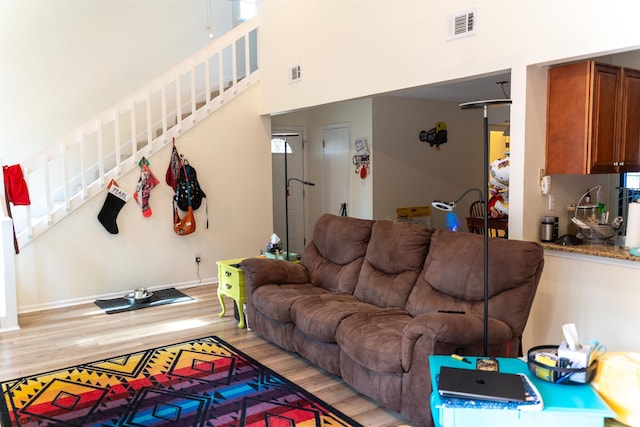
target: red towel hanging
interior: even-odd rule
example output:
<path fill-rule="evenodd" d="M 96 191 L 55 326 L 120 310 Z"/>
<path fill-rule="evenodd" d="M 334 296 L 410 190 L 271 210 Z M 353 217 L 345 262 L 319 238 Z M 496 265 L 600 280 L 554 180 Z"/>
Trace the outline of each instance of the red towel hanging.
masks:
<path fill-rule="evenodd" d="M 12 203 L 15 205 L 29 205 L 31 204 L 27 185 L 20 165 L 18 164 L 8 166 L 3 166 L 5 193 L 7 201 Z"/>
<path fill-rule="evenodd" d="M 24 178 L 22 170 L 19 164 L 8 166 L 3 166 L 3 167 L 5 202 L 8 215 L 13 221 L 10 203 L 17 205 L 30 205 L 30 201 L 29 194 L 26 182 Z M 12 221 L 14 247 L 16 255 L 20 252 L 14 225 Z"/>

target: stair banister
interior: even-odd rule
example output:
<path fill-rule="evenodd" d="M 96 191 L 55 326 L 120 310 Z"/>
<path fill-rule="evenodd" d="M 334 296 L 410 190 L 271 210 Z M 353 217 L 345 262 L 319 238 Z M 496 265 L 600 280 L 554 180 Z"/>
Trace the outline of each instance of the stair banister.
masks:
<path fill-rule="evenodd" d="M 0 215 L 0 314 L 0 332 L 15 330 L 19 329 L 17 307 L 16 277 L 15 272 L 15 259 L 13 239 L 13 224 L 10 218 Z"/>
<path fill-rule="evenodd" d="M 49 157 L 45 155 L 42 158 L 42 166 L 44 178 L 45 183 L 44 188 L 46 200 L 45 206 L 46 212 L 46 216 L 47 224 L 52 224 L 52 216 L 51 193 L 50 184 L 49 161 Z"/>
<path fill-rule="evenodd" d="M 196 95 L 195 72 L 195 68 L 192 62 L 191 64 L 190 62 L 189 71 L 191 95 L 191 120 L 194 124 L 196 120 Z"/>
<path fill-rule="evenodd" d="M 221 49 L 218 54 L 218 87 L 219 93 L 218 100 L 219 98 L 218 104 L 221 105 L 224 101 L 224 93 L 225 91 L 224 78 L 223 49 Z"/>
<path fill-rule="evenodd" d="M 70 194 L 69 182 L 68 159 L 67 148 L 66 144 L 60 144 L 60 148 L 62 160 L 62 182 L 63 190 L 64 206 L 65 212 L 69 212 L 71 209 L 70 199 L 71 195 Z"/>
<path fill-rule="evenodd" d="M 19 244 L 24 245 L 102 191 L 110 178 L 117 178 L 135 169 L 142 155 L 150 155 L 171 141 L 172 137 L 179 136 L 258 79 L 257 65 L 251 70 L 252 53 L 257 59 L 257 19 L 253 18 L 236 27 L 166 72 L 76 128 L 58 142 L 21 163 L 32 196 L 32 205 L 16 207 L 19 218 L 13 218 L 21 227 L 18 237 Z M 244 66 L 238 67 L 238 55 L 244 55 Z M 138 148 L 146 138 L 146 144 Z"/>
<path fill-rule="evenodd" d="M 120 160 L 122 155 L 121 150 L 120 125 L 120 115 L 119 110 L 115 109 L 113 110 L 114 130 L 115 154 L 115 160 L 116 168 L 115 166 L 116 176 L 121 176 L 122 168 Z"/>
<path fill-rule="evenodd" d="M 97 121 L 96 124 L 97 141 L 98 151 L 98 160 L 99 182 L 101 186 L 104 186 L 105 178 L 104 179 L 105 173 L 104 159 L 103 132 L 102 121 Z"/>
<path fill-rule="evenodd" d="M 206 56 L 203 60 L 205 65 L 205 96 L 206 110 L 208 114 L 211 110 L 211 95 L 210 70 L 211 72 L 210 65 L 210 60 Z"/>
<path fill-rule="evenodd" d="M 167 82 L 163 81 L 161 87 L 161 100 L 162 120 L 161 118 L 162 124 L 162 136 L 167 143 L 167 139 L 166 137 L 168 128 L 167 117 L 167 110 L 166 87 L 166 83 Z"/>
<path fill-rule="evenodd" d="M 86 141 L 84 130 L 80 135 L 80 142 L 79 140 L 80 148 L 80 170 L 82 190 L 82 198 L 86 199 L 88 195 L 88 191 L 87 189 L 88 185 L 87 180 L 86 148 L 85 140 Z"/>

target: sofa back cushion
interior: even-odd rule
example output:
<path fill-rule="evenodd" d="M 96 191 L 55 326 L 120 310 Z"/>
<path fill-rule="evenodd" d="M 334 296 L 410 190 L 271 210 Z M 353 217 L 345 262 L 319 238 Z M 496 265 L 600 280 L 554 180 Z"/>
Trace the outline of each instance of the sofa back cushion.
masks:
<path fill-rule="evenodd" d="M 440 310 L 457 310 L 472 314 L 483 315 L 484 297 L 484 236 L 467 233 L 454 233 L 447 231 L 436 231 L 433 236 L 423 272 L 420 276 L 409 297 L 406 308 L 413 316 Z M 496 238 L 490 238 L 488 248 L 489 260 L 488 273 L 489 301 L 489 316 L 501 320 L 510 326 L 515 336 L 520 336 L 525 326 L 541 274 L 544 262 L 542 248 L 538 243 Z"/>
<path fill-rule="evenodd" d="M 301 262 L 308 271 L 312 284 L 334 292 L 347 293 L 353 293 L 371 234 L 373 220 L 367 220 L 325 214 L 319 218 L 314 227 L 312 242 L 308 244 L 302 255 Z"/>
<path fill-rule="evenodd" d="M 423 266 L 428 250 L 430 240 L 434 230 L 422 225 L 407 223 L 396 223 L 391 221 L 381 220 L 375 222 L 366 252 L 365 258 L 354 293 L 359 300 L 381 307 L 404 307 L 410 292 L 414 285 Z"/>

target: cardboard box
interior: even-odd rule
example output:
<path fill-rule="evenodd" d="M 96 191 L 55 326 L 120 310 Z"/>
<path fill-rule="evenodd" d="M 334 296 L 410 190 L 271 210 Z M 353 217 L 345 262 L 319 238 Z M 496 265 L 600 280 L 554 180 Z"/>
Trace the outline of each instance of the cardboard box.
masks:
<path fill-rule="evenodd" d="M 431 226 L 430 206 L 415 206 L 411 207 L 402 207 L 396 209 L 396 222 L 406 222 L 420 224 L 427 226 Z"/>

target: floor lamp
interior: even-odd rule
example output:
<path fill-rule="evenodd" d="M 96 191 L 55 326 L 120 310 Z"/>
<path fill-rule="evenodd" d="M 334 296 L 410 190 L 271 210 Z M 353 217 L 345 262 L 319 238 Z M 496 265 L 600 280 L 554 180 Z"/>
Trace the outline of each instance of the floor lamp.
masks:
<path fill-rule="evenodd" d="M 285 246 L 286 260 L 289 260 L 290 253 L 289 248 L 289 229 L 288 206 L 289 189 L 290 181 L 297 181 L 303 184 L 303 185 L 314 186 L 315 184 L 311 182 L 305 181 L 295 178 L 288 178 L 288 162 L 287 158 L 288 150 L 288 143 L 287 138 L 290 137 L 299 136 L 299 133 L 278 133 L 272 134 L 272 138 L 283 138 L 284 142 L 284 166 L 285 188 Z"/>
<path fill-rule="evenodd" d="M 285 215 L 285 224 L 286 234 L 285 239 L 286 237 L 286 255 L 288 261 L 289 259 L 289 230 L 288 209 L 289 185 L 290 181 L 296 181 L 308 186 L 315 186 L 315 184 L 311 182 L 302 180 L 295 178 L 287 178 L 286 165 L 286 159 L 285 162 L 285 178 L 287 179 L 286 184 L 286 192 Z M 285 154 L 285 160 L 286 158 L 286 152 Z"/>
<path fill-rule="evenodd" d="M 489 137 L 488 114 L 488 108 L 493 107 L 500 107 L 511 103 L 511 99 L 494 99 L 490 100 L 475 101 L 459 104 L 459 107 L 464 110 L 469 109 L 483 109 L 484 123 L 484 159 L 483 164 L 484 172 L 483 176 L 484 180 L 483 184 L 484 200 L 488 201 L 488 189 L 490 160 L 489 157 Z M 484 357 L 488 357 L 488 295 L 489 291 L 488 278 L 488 210 L 485 205 L 484 214 L 484 224 L 483 232 L 484 242 L 483 246 L 484 252 L 483 282 L 484 286 L 484 322 L 483 353 Z"/>

